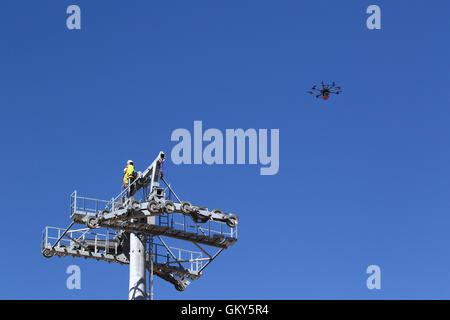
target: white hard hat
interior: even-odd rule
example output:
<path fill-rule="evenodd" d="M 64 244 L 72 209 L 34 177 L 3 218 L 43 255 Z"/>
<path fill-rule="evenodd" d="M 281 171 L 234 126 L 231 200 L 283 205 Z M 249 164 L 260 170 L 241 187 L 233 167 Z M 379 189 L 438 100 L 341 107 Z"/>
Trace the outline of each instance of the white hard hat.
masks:
<path fill-rule="evenodd" d="M 132 160 L 128 160 L 127 163 L 128 164 L 133 163 L 133 161 Z"/>

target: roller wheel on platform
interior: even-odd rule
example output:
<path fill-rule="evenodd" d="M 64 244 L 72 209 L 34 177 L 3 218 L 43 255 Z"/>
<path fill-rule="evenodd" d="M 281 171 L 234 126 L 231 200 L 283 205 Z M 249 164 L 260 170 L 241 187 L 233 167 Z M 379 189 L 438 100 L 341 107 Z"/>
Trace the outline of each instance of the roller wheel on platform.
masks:
<path fill-rule="evenodd" d="M 238 222 L 238 217 L 236 215 L 230 214 L 226 219 L 226 224 L 231 228 L 235 228 L 237 226 Z"/>
<path fill-rule="evenodd" d="M 177 284 L 174 285 L 176 290 L 181 292 L 182 291 L 186 290 L 185 289 L 185 287 L 181 285 Z"/>
<path fill-rule="evenodd" d="M 174 212 L 175 208 L 175 206 L 174 202 L 170 200 L 166 200 L 164 206 L 165 212 L 169 214 Z"/>
<path fill-rule="evenodd" d="M 91 229 L 95 229 L 99 227 L 99 223 L 98 219 L 94 216 L 90 216 L 89 218 L 88 216 L 86 223 L 87 227 Z"/>
<path fill-rule="evenodd" d="M 181 211 L 185 214 L 190 214 L 192 211 L 192 206 L 189 202 L 185 201 L 181 203 Z"/>
<path fill-rule="evenodd" d="M 140 209 L 140 203 L 136 200 L 135 200 L 131 202 L 131 209 L 136 212 L 137 211 L 141 210 Z"/>
<path fill-rule="evenodd" d="M 201 213 L 202 212 L 198 209 L 200 208 L 194 208 L 191 213 L 191 215 L 193 218 L 195 222 L 200 223 L 204 223 L 208 221 L 209 219 L 209 215 L 207 216 Z"/>
<path fill-rule="evenodd" d="M 108 211 L 110 210 L 104 209 L 105 210 L 101 211 L 100 216 L 103 217 L 111 212 Z"/>
<path fill-rule="evenodd" d="M 147 209 L 152 213 L 158 213 L 160 210 L 159 204 L 155 201 L 154 200 L 150 200 L 147 205 Z"/>
<path fill-rule="evenodd" d="M 47 249 L 44 249 L 42 253 L 44 257 L 49 258 L 53 257 L 54 255 L 54 254 L 51 250 Z"/>

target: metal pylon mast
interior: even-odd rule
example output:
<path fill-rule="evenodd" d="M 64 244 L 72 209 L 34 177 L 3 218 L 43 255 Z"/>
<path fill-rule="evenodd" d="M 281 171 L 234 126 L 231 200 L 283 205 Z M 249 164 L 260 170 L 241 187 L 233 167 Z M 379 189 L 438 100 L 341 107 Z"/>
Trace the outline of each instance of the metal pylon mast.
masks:
<path fill-rule="evenodd" d="M 225 249 L 237 242 L 237 229 L 238 217 L 233 214 L 227 214 L 218 209 L 210 210 L 206 207 L 192 204 L 186 201 L 181 201 L 171 186 L 162 176 L 161 168 L 166 156 L 161 151 L 151 165 L 144 172 L 138 172 L 135 180 L 111 200 L 104 200 L 82 197 L 75 190 L 70 197 L 70 217 L 72 221 L 67 228 L 46 227 L 43 233 L 42 254 L 49 258 L 55 256 L 61 257 L 66 256 L 81 257 L 129 265 L 130 275 L 128 299 L 132 300 L 145 299 L 153 299 L 153 275 L 173 284 L 177 290 L 182 291 L 194 280 L 198 279 L 206 267 Z M 182 244 L 183 248 L 171 246 L 170 241 L 175 241 Z M 75 224 L 84 225 L 82 229 L 71 229 Z M 198 252 L 185 247 L 189 245 Z M 160 181 L 164 182 L 164 187 L 160 187 Z M 138 191 L 142 191 L 142 196 L 138 197 Z M 149 284 L 147 292 L 147 271 Z"/>

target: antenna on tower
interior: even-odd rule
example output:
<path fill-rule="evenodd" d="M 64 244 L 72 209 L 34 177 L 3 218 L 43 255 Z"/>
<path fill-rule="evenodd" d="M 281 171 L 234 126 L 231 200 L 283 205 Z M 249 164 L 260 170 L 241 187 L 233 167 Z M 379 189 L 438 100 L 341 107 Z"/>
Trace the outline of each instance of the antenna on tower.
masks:
<path fill-rule="evenodd" d="M 129 300 L 153 299 L 153 275 L 173 284 L 178 291 L 184 291 L 191 281 L 199 279 L 205 269 L 219 254 L 237 241 L 237 232 L 238 216 L 225 213 L 218 209 L 210 210 L 206 207 L 183 201 L 176 195 L 172 187 L 162 176 L 162 166 L 166 155 L 161 151 L 151 165 L 144 172 L 137 172 L 136 177 L 115 197 L 110 200 L 103 200 L 79 196 L 76 190 L 70 195 L 70 217 L 72 221 L 67 228 L 46 227 L 43 232 L 42 253 L 47 258 L 55 256 L 62 257 L 66 256 L 92 258 L 97 260 L 129 265 Z M 179 242 L 182 247 L 170 245 L 169 241 Z M 71 229 L 74 224 L 84 225 L 79 229 Z M 194 245 L 196 251 L 185 247 Z M 149 273 L 149 284 L 147 289 L 147 273 Z M 164 186 L 160 185 L 161 180 Z"/>

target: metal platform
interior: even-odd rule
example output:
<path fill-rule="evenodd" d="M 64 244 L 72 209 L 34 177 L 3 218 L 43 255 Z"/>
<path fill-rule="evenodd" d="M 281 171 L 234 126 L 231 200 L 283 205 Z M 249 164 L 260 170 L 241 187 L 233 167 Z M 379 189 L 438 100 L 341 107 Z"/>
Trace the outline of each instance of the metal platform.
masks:
<path fill-rule="evenodd" d="M 70 218 L 76 223 L 90 226 L 92 228 L 102 227 L 118 230 L 124 230 L 128 232 L 136 232 L 151 236 L 154 235 L 160 235 L 199 243 L 220 248 L 227 248 L 236 242 L 238 233 L 237 226 L 233 227 L 229 227 L 226 222 L 213 220 L 209 219 L 205 222 L 196 222 L 192 216 L 181 211 L 181 203 L 173 202 L 175 210 L 171 213 L 161 211 L 156 215 L 147 210 L 148 202 L 136 200 L 136 209 L 128 209 L 122 205 L 118 205 L 118 200 L 105 200 L 83 197 L 79 197 L 76 190 L 71 194 L 70 201 Z M 154 217 L 154 224 L 147 223 L 145 217 Z M 90 225 L 90 219 L 95 219 L 95 225 Z M 209 211 L 204 207 L 199 207 L 205 211 Z M 108 211 L 106 219 L 104 213 Z"/>
<path fill-rule="evenodd" d="M 111 232 L 103 230 L 92 230 L 88 228 L 68 231 L 64 234 L 65 228 L 47 227 L 43 230 L 42 249 L 42 254 L 48 258 L 55 256 L 61 257 L 68 256 L 88 258 L 109 262 L 113 262 L 121 264 L 129 264 L 129 244 L 127 243 L 126 234 L 119 232 Z M 152 260 L 147 252 L 146 258 L 147 268 L 150 269 L 151 262 L 153 262 L 153 273 L 160 276 L 169 275 L 196 280 L 201 276 L 201 272 L 208 262 L 212 261 L 211 257 L 203 257 L 202 252 L 197 252 L 174 247 L 167 246 L 163 239 L 159 237 L 159 241 L 152 240 L 151 246 Z"/>

